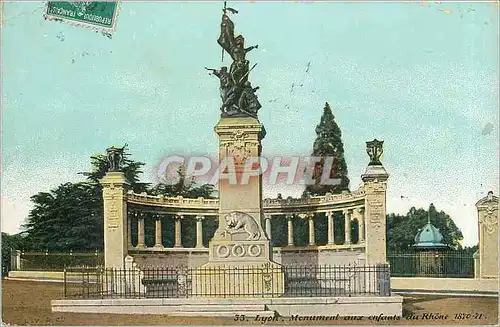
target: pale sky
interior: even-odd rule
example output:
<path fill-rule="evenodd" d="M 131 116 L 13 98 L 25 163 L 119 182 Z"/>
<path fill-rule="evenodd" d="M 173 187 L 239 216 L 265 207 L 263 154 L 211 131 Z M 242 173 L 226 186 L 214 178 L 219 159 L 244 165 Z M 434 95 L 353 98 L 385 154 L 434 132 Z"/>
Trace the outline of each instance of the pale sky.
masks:
<path fill-rule="evenodd" d="M 262 107 L 258 116 L 268 132 L 262 146 L 265 155 L 309 155 L 315 136 L 314 129 L 320 118 L 325 101 L 329 102 L 342 132 L 352 191 L 357 188 L 368 161 L 364 142 L 375 138 L 384 140 L 384 164 L 389 174 L 387 213 L 406 213 L 411 206 L 427 208 L 431 202 L 451 216 L 465 236 L 464 245 L 477 243 L 477 217 L 474 204 L 490 190 L 499 193 L 498 6 L 492 3 L 362 3 L 234 2 L 229 5 L 241 11 L 233 17 L 237 33 L 244 34 L 248 46 L 258 44 L 260 48 L 248 54 L 249 61 L 259 63 L 249 77 L 253 84 L 261 87 L 258 93 Z M 221 2 L 163 3 L 121 2 L 116 31 L 112 40 L 85 28 L 43 20 L 43 2 L 3 3 L 2 50 L 2 154 L 1 215 L 2 231 L 15 234 L 31 209 L 29 197 L 68 181 L 82 180 L 76 173 L 90 169 L 90 155 L 105 151 L 107 146 L 128 143 L 132 158 L 146 163 L 143 180 L 151 181 L 161 158 L 171 155 L 217 155 L 217 139 L 213 129 L 219 118 L 220 103 L 217 78 L 208 76 L 203 66 L 221 67 L 221 50 L 217 43 L 221 11 Z M 264 187 L 264 196 L 300 195 L 300 188 L 278 186 Z"/>

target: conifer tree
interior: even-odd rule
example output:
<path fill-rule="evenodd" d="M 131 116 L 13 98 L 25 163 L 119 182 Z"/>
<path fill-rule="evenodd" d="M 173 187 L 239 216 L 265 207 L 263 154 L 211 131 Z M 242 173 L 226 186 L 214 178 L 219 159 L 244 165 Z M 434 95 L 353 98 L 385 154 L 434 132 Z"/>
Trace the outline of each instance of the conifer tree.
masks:
<path fill-rule="evenodd" d="M 304 196 L 319 195 L 323 195 L 327 193 L 338 194 L 345 190 L 349 191 L 349 186 L 348 171 L 344 156 L 344 149 L 341 137 L 341 131 L 336 122 L 330 106 L 326 102 L 320 122 L 315 129 L 317 137 L 314 143 L 312 157 L 322 157 L 321 161 L 315 164 L 313 175 L 315 181 L 315 185 L 308 185 L 304 192 Z M 335 185 L 326 185 L 321 182 L 322 174 L 324 168 L 327 162 L 326 157 L 331 157 L 333 161 L 330 172 L 330 178 L 338 180 Z"/>

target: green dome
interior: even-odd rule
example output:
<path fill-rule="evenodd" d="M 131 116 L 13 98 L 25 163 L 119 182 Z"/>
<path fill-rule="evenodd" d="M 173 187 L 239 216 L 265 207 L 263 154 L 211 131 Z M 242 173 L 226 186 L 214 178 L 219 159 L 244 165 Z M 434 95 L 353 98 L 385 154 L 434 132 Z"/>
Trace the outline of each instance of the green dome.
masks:
<path fill-rule="evenodd" d="M 424 227 L 419 230 L 415 237 L 415 241 L 414 248 L 426 249 L 445 248 L 448 246 L 442 243 L 443 237 L 438 228 L 434 227 L 429 221 Z"/>

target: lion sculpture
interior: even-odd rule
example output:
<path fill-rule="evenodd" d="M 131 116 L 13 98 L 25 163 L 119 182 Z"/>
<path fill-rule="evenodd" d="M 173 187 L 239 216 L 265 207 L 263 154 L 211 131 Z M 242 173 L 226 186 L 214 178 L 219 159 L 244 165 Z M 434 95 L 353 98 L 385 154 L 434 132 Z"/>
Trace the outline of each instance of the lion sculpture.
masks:
<path fill-rule="evenodd" d="M 257 223 L 252 216 L 242 212 L 236 211 L 230 213 L 225 216 L 226 227 L 223 233 L 227 233 L 231 235 L 237 233 L 244 231 L 248 234 L 247 240 L 258 240 L 261 235 L 259 227 Z"/>

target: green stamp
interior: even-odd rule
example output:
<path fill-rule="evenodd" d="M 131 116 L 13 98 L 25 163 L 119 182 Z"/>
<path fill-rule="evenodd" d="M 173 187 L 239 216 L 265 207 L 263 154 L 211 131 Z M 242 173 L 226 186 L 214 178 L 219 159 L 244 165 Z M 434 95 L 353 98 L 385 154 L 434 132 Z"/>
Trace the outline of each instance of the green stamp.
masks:
<path fill-rule="evenodd" d="M 45 19 L 60 21 L 64 21 L 71 24 L 86 27 L 106 33 L 110 33 L 114 32 L 118 10 L 118 2 L 116 1 L 111 2 L 103 1 L 48 1 L 45 10 L 44 15 Z"/>

